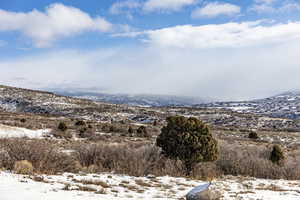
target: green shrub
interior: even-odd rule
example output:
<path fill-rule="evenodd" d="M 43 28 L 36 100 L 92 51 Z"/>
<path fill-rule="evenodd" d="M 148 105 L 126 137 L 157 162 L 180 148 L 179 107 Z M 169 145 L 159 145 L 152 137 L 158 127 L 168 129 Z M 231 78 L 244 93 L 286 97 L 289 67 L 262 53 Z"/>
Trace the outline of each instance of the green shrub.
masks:
<path fill-rule="evenodd" d="M 64 122 L 60 122 L 58 126 L 58 128 L 59 130 L 64 132 L 65 131 L 69 128 L 67 126 Z"/>
<path fill-rule="evenodd" d="M 117 132 L 117 128 L 113 125 L 112 124 L 109 128 L 109 132 L 111 133 L 112 132 Z"/>
<path fill-rule="evenodd" d="M 84 121 L 80 120 L 78 120 L 75 124 L 75 126 L 86 126 L 86 123 Z"/>
<path fill-rule="evenodd" d="M 284 158 L 284 154 L 280 146 L 279 145 L 275 145 L 274 144 L 273 149 L 270 156 L 270 160 L 275 164 L 279 165 L 282 160 L 283 162 Z"/>
<path fill-rule="evenodd" d="M 128 128 L 128 132 L 131 137 L 134 132 L 134 130 L 131 126 Z"/>
<path fill-rule="evenodd" d="M 82 134 L 86 132 L 87 130 L 87 128 L 83 127 L 85 128 L 81 128 L 79 131 L 81 135 Z"/>
<path fill-rule="evenodd" d="M 251 131 L 248 136 L 248 138 L 253 139 L 258 139 L 259 138 L 257 132 Z"/>
<path fill-rule="evenodd" d="M 139 137 L 148 137 L 148 135 L 149 137 L 148 132 L 145 126 L 141 126 L 137 129 L 137 133 Z"/>
<path fill-rule="evenodd" d="M 217 142 L 213 137 L 207 125 L 206 125 L 201 121 L 195 118 L 187 118 L 180 116 L 167 117 L 167 125 L 161 129 L 161 133 L 158 137 L 156 142 L 157 146 L 162 147 L 162 153 L 166 156 L 172 159 L 178 159 L 182 161 L 184 165 L 186 170 L 186 174 L 189 175 L 193 168 L 196 163 L 202 162 L 215 161 L 218 157 L 218 146 Z"/>

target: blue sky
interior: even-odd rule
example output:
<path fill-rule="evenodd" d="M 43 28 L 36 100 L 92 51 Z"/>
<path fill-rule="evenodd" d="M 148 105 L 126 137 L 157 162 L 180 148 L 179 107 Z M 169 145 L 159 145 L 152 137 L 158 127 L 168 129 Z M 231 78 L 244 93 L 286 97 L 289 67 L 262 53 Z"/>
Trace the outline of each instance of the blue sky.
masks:
<path fill-rule="evenodd" d="M 45 89 L 53 87 L 70 88 L 97 88 L 102 91 L 114 93 L 140 93 L 165 94 L 206 97 L 221 99 L 242 99 L 262 97 L 286 90 L 300 89 L 300 84 L 295 74 L 299 72 L 297 55 L 300 32 L 300 2 L 295 0 L 230 0 L 216 1 L 194 0 L 84 0 L 65 0 L 61 1 L 45 0 L 0 0 L 0 68 L 3 72 L 0 78 L 2 84 Z M 278 55 L 276 59 L 271 55 Z"/>

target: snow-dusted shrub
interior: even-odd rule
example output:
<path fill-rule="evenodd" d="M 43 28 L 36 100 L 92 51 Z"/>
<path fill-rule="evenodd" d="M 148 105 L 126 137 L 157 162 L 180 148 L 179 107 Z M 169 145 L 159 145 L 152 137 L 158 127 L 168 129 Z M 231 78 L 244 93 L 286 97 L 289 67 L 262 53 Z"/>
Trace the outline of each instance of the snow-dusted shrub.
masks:
<path fill-rule="evenodd" d="M 15 162 L 14 167 L 14 172 L 18 173 L 16 174 L 21 174 L 28 175 L 32 174 L 34 170 L 34 168 L 31 162 L 30 162 L 26 160 L 21 160 L 23 161 L 19 161 Z"/>

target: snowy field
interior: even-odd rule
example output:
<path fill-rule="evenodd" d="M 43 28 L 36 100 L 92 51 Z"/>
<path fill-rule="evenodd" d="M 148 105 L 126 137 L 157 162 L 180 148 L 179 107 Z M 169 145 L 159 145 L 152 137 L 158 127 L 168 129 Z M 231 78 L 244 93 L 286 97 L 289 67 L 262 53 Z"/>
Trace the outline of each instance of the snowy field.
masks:
<path fill-rule="evenodd" d="M 107 199 L 111 200 L 124 199 L 184 199 L 184 197 L 193 187 L 208 183 L 200 181 L 190 180 L 184 178 L 164 177 L 147 177 L 142 178 L 108 174 L 93 174 L 85 175 L 65 174 L 58 176 L 38 176 L 40 177 L 16 175 L 6 172 L 0 172 L 0 200 L 56 200 L 60 199 L 69 200 L 92 200 Z M 216 190 L 220 191 L 224 200 L 300 200 L 300 181 L 270 180 L 236 177 L 224 177 L 226 178 L 214 182 L 212 187 Z"/>
<path fill-rule="evenodd" d="M 20 137 L 37 138 L 41 138 L 48 135 L 51 130 L 50 129 L 32 130 L 24 128 L 14 127 L 3 125 L 0 124 L 0 138 L 16 138 Z"/>

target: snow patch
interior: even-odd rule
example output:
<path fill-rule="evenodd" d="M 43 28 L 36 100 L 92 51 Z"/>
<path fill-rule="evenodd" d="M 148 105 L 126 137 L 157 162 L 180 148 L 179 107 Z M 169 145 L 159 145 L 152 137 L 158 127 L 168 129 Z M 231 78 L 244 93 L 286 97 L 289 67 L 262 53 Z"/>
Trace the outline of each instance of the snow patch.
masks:
<path fill-rule="evenodd" d="M 30 129 L 15 127 L 5 125 L 1 125 L 0 123 L 0 138 L 18 138 L 22 137 L 35 138 L 41 138 L 46 136 L 50 133 L 51 129 L 50 129 L 30 130 Z"/>

